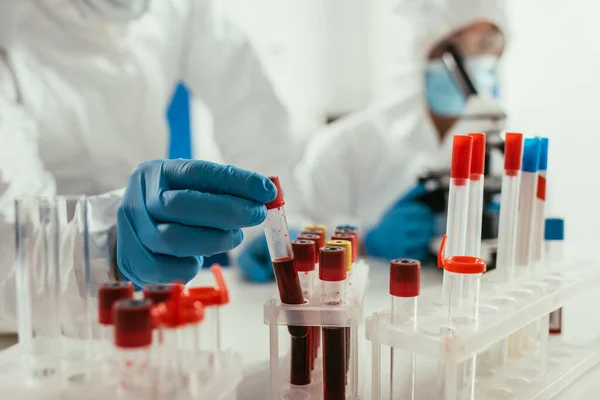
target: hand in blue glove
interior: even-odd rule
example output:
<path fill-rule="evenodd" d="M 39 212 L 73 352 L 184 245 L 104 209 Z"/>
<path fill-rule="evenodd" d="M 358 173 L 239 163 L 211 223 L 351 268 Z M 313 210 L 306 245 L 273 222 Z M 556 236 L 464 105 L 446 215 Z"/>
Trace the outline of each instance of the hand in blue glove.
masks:
<path fill-rule="evenodd" d="M 245 277 L 251 281 L 261 283 L 274 279 L 274 274 L 265 236 L 262 232 L 258 237 L 254 238 L 240 254 L 238 258 L 237 263 Z M 299 232 L 300 231 L 290 229 L 290 238 L 294 241 Z"/>
<path fill-rule="evenodd" d="M 240 228 L 261 224 L 266 216 L 265 204 L 276 197 L 276 187 L 267 177 L 238 168 L 202 161 L 201 160 L 156 160 L 143 163 L 133 171 L 118 211 L 117 226 L 117 269 L 123 278 L 131 281 L 138 287 L 150 283 L 168 283 L 178 280 L 189 282 L 202 266 L 202 257 L 231 250 L 242 242 L 243 234 Z"/>
<path fill-rule="evenodd" d="M 417 185 L 399 200 L 394 206 L 387 210 L 377 225 L 367 232 L 365 240 L 365 247 L 368 254 L 389 260 L 402 257 L 423 260 L 427 254 L 428 244 L 433 235 L 434 223 L 433 213 L 429 207 L 416 201 L 421 196 L 427 192 L 423 185 Z"/>

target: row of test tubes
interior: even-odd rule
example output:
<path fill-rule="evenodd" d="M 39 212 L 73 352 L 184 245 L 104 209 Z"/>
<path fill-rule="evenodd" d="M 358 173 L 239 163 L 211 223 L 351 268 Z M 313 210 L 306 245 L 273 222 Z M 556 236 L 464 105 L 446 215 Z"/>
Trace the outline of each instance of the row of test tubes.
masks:
<path fill-rule="evenodd" d="M 271 177 L 278 190 L 278 197 L 266 206 L 268 211 L 264 227 L 281 303 L 285 305 L 297 305 L 337 307 L 344 307 L 346 296 L 353 284 L 353 274 L 358 251 L 358 229 L 351 226 L 338 226 L 331 238 L 327 241 L 327 229 L 321 225 L 307 226 L 293 242 L 290 238 L 284 208 L 284 201 L 278 177 Z M 322 377 L 322 391 L 314 398 L 333 399 L 346 399 L 348 386 L 349 397 L 358 395 L 358 334 L 357 327 L 345 326 L 312 326 L 300 318 L 301 325 L 288 325 L 288 330 L 291 336 L 290 382 L 291 388 L 286 394 L 297 399 L 298 393 L 304 393 L 310 399 L 310 390 L 302 391 L 317 379 Z M 271 390 L 273 398 L 280 398 L 282 392 L 277 371 L 271 370 Z M 322 367 L 318 365 L 320 349 L 322 352 Z M 278 359 L 278 354 L 271 353 L 271 359 Z M 278 363 L 272 363 L 272 368 L 278 369 Z"/>

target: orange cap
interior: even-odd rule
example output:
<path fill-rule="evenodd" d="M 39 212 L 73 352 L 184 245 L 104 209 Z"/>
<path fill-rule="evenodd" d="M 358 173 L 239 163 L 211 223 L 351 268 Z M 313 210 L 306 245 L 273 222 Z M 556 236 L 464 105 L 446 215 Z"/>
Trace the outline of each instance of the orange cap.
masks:
<path fill-rule="evenodd" d="M 438 255 L 438 267 L 443 269 L 449 272 L 461 274 L 480 274 L 486 272 L 486 262 L 480 258 L 472 256 L 452 256 L 448 258 L 443 258 L 447 238 L 447 234 L 443 236 Z"/>
<path fill-rule="evenodd" d="M 227 285 L 223 276 L 221 266 L 215 263 L 211 268 L 211 272 L 212 272 L 216 282 L 216 285 L 212 287 L 187 287 L 190 297 L 201 302 L 205 306 L 221 306 L 229 303 L 229 294 Z"/>

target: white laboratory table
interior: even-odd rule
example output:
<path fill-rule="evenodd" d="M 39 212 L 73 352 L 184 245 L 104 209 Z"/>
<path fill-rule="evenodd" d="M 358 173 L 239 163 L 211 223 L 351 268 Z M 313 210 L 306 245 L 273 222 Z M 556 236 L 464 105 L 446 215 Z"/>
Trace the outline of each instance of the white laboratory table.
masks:
<path fill-rule="evenodd" d="M 263 304 L 276 287 L 274 283 L 258 285 L 243 280 L 236 268 L 227 268 L 224 273 L 230 288 L 231 304 L 225 307 L 222 314 L 223 346 L 233 348 L 241 353 L 244 364 L 245 378 L 238 391 L 240 400 L 266 398 L 268 383 L 269 334 L 267 326 L 263 325 Z M 600 305 L 600 290 L 566 308 L 564 315 L 565 335 L 572 336 L 579 336 L 588 332 L 592 334 L 600 332 L 600 318 L 590 318 L 590 305 Z M 373 263 L 365 303 L 365 317 L 375 312 L 389 307 L 388 282 L 388 267 L 379 263 Z M 558 400 L 576 400 L 597 399 L 600 388 L 600 367 L 597 367 L 560 395 Z M 441 272 L 436 268 L 423 268 L 422 277 L 422 289 L 426 290 L 441 286 Z M 199 284 L 208 284 L 213 280 L 209 271 L 203 271 L 193 282 Z M 15 336 L 0 336 L 0 350 L 16 342 Z"/>

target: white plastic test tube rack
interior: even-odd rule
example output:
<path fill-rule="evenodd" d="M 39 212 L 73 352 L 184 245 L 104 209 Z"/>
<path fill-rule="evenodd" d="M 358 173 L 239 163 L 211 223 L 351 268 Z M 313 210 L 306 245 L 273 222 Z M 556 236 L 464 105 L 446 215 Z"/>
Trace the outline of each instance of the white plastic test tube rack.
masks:
<path fill-rule="evenodd" d="M 285 305 L 281 303 L 278 292 L 274 293 L 264 306 L 264 323 L 270 327 L 270 399 L 283 399 L 312 400 L 323 399 L 322 357 L 320 353 L 323 345 L 318 349 L 318 356 L 315 360 L 310 384 L 301 386 L 294 386 L 290 384 L 290 359 L 289 355 L 280 354 L 279 347 L 280 327 L 291 326 L 340 327 L 351 328 L 349 366 L 347 376 L 346 399 L 359 399 L 359 344 L 363 339 L 358 333 L 358 328 L 364 324 L 363 305 L 369 267 L 362 259 L 358 259 L 353 270 L 353 284 L 349 285 L 343 303 L 339 305 L 323 305 L 320 298 L 321 290 L 321 283 L 317 278 L 314 282 L 312 294 L 305 299 L 305 305 Z M 286 330 L 281 337 L 290 340 Z"/>
<path fill-rule="evenodd" d="M 423 400 L 466 399 L 489 400 L 510 399 L 527 400 L 552 398 L 593 367 L 600 362 L 600 349 L 595 341 L 588 343 L 566 343 L 557 336 L 550 340 L 546 354 L 540 357 L 539 345 L 534 345 L 521 357 L 509 358 L 507 363 L 494 365 L 484 356 L 487 349 L 513 333 L 600 285 L 600 264 L 573 263 L 554 266 L 543 265 L 531 271 L 530 276 L 519 278 L 511 283 L 496 283 L 487 276 L 482 281 L 477 324 L 474 329 L 472 324 L 465 328 L 447 323 L 447 318 L 442 318 L 440 300 L 435 296 L 420 296 L 416 330 L 411 321 L 403 326 L 391 325 L 390 310 L 375 313 L 366 320 L 366 335 L 372 346 L 372 400 L 390 399 L 385 385 L 390 373 L 382 359 L 386 352 L 382 350 L 382 345 L 416 355 L 416 370 L 405 373 L 415 373 L 416 384 L 413 399 Z M 478 354 L 475 391 L 467 394 L 446 393 L 439 376 L 444 376 L 439 371 L 445 365 L 454 364 L 454 368 Z"/>

